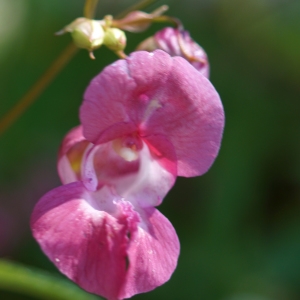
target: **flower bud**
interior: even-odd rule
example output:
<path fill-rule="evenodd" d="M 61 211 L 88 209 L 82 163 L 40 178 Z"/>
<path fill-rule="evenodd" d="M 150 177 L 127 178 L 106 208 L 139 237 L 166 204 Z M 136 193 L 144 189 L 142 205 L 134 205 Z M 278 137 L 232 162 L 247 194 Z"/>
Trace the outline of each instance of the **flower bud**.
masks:
<path fill-rule="evenodd" d="M 139 44 L 136 50 L 142 50 L 146 51 L 151 52 L 158 49 L 161 49 L 157 42 L 155 38 L 155 36 L 151 36 L 143 41 Z M 163 50 L 167 52 L 169 51 Z"/>
<path fill-rule="evenodd" d="M 90 52 L 90 56 L 94 59 L 92 51 L 100 47 L 103 43 L 104 35 L 104 31 L 102 26 L 101 21 L 97 21 L 85 18 L 78 18 L 70 24 L 66 26 L 63 30 L 57 33 L 58 35 L 66 32 L 70 32 L 73 40 L 77 47 L 81 48 L 86 49 Z"/>
<path fill-rule="evenodd" d="M 130 32 L 134 32 L 136 33 L 141 32 L 147 29 L 155 19 L 159 18 L 167 9 L 168 11 L 168 6 L 164 5 L 149 14 L 141 11 L 133 11 L 127 14 L 124 18 L 117 20 L 111 20 L 111 26 L 119 28 Z"/>
<path fill-rule="evenodd" d="M 104 41 L 103 39 L 103 44 L 113 51 L 123 51 L 126 46 L 126 37 L 125 33 L 121 30 L 117 28 L 108 28 L 105 32 Z"/>
<path fill-rule="evenodd" d="M 205 76 L 209 78 L 209 65 L 206 53 L 190 36 L 188 31 L 173 28 L 167 27 L 157 32 L 154 36 L 150 37 L 142 42 L 138 45 L 137 50 L 141 50 L 152 51 L 159 49 L 163 50 L 172 56 L 180 56 L 184 58 L 190 62 L 197 70 Z"/>

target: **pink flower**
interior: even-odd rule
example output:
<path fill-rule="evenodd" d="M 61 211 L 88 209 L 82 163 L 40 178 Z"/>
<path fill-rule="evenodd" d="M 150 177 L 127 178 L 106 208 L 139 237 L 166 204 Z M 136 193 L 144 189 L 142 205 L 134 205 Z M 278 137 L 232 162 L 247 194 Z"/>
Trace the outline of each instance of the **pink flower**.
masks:
<path fill-rule="evenodd" d="M 141 43 L 137 48 L 139 50 L 153 51 L 157 49 L 163 50 L 172 56 L 180 56 L 186 59 L 200 72 L 206 77 L 209 78 L 209 64 L 207 56 L 203 48 L 198 45 L 190 36 L 188 31 L 177 29 L 171 27 L 167 27 L 157 32 L 154 36 L 150 37 Z"/>
<path fill-rule="evenodd" d="M 196 176 L 205 173 L 213 162 L 219 149 L 224 123 L 223 108 L 217 93 L 209 81 L 180 57 L 173 58 L 163 51 L 155 51 L 154 53 L 140 52 L 133 53 L 128 59 L 115 62 L 93 79 L 86 91 L 80 111 L 80 117 L 82 125 L 72 130 L 65 138 L 59 153 L 58 172 L 64 185 L 49 192 L 39 201 L 34 210 L 31 224 L 34 236 L 46 254 L 63 273 L 87 291 L 98 294 L 112 300 L 128 298 L 135 294 L 149 291 L 162 284 L 170 278 L 176 266 L 179 253 L 179 242 L 175 231 L 170 222 L 153 207 L 160 204 L 163 198 L 172 186 L 177 176 Z"/>

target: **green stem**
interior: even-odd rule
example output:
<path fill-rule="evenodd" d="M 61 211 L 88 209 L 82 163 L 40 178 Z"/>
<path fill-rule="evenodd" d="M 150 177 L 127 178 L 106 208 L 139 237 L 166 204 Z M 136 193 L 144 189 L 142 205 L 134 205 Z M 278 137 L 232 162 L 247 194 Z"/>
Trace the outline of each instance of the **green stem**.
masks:
<path fill-rule="evenodd" d="M 0 289 L 8 291 L 21 293 L 38 299 L 49 300 L 98 300 L 102 298 L 86 293 L 74 284 L 66 280 L 66 279 L 55 276 L 43 271 L 31 268 L 1 259 L 0 262 Z"/>
<path fill-rule="evenodd" d="M 58 57 L 40 78 L 31 88 L 12 108 L 9 112 L 0 119 L 0 135 L 4 133 L 27 109 L 40 95 L 53 80 L 56 76 L 65 66 L 71 59 L 75 54 L 77 52 L 77 48 L 72 43 L 64 49 L 62 53 Z"/>
<path fill-rule="evenodd" d="M 93 19 L 95 15 L 96 9 L 97 3 L 98 5 L 98 0 L 86 0 L 84 8 L 84 17 L 86 18 Z"/>

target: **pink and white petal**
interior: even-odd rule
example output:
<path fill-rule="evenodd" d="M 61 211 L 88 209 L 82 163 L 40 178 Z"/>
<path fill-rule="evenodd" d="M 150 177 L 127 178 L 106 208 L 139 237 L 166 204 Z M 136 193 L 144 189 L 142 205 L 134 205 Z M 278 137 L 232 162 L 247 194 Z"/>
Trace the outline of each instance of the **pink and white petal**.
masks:
<path fill-rule="evenodd" d="M 148 135 L 150 136 L 145 136 L 143 140 L 147 145 L 149 147 L 151 154 L 154 158 L 162 167 L 175 176 L 177 176 L 177 160 L 176 151 L 173 146 L 167 138 L 163 135 Z"/>
<path fill-rule="evenodd" d="M 178 238 L 174 228 L 167 218 L 154 208 L 148 208 L 139 211 L 144 225 L 139 227 L 135 238 L 132 238 L 128 251 L 129 267 L 125 284 L 120 294 L 120 299 L 132 297 L 135 294 L 149 291 L 161 285 L 170 279 L 177 265 L 177 262 L 180 250 L 180 246 Z"/>
<path fill-rule="evenodd" d="M 220 146 L 224 124 L 224 113 L 221 101 L 217 92 L 207 78 L 202 75 L 184 59 L 179 57 L 173 57 L 174 63 L 163 89 L 159 90 L 154 97 L 158 100 L 161 106 L 153 113 L 141 127 L 140 133 L 142 137 L 150 135 L 164 135 L 171 142 L 175 149 L 178 162 L 178 175 L 188 177 L 201 175 L 207 171 L 217 156 Z M 134 69 L 130 71 L 134 74 Z"/>
<path fill-rule="evenodd" d="M 102 145 L 96 146 L 92 144 L 90 144 L 86 152 L 84 153 L 82 161 L 81 170 L 81 175 L 82 181 L 85 187 L 91 192 L 96 191 L 97 189 L 98 184 L 98 180 L 95 168 L 94 161 L 94 156 L 96 152 L 97 152 L 99 147 L 101 148 L 106 147 L 106 145 Z"/>
<path fill-rule="evenodd" d="M 124 135 L 124 129 L 127 134 L 132 130 L 132 121 L 128 116 L 126 103 L 132 98 L 133 91 L 136 87 L 136 84 L 129 74 L 126 61 L 124 60 L 119 60 L 107 67 L 97 76 L 92 80 L 84 95 L 84 101 L 80 109 L 80 119 L 83 126 L 83 130 L 85 138 L 93 143 L 97 143 L 101 135 L 104 131 L 109 130 L 109 133 L 106 133 L 106 139 L 100 141 L 105 142 L 111 139 L 111 140 Z M 113 125 L 118 127 L 111 130 L 108 129 Z"/>
<path fill-rule="evenodd" d="M 168 163 L 159 160 L 159 156 L 152 153 L 145 142 L 143 142 L 143 147 L 139 152 L 139 167 L 138 171 L 132 174 L 118 178 L 112 182 L 114 185 L 118 194 L 138 207 L 151 207 L 160 205 L 163 199 L 175 183 L 176 177 L 176 161 L 168 161 Z"/>
<path fill-rule="evenodd" d="M 111 142 L 93 146 L 85 152 L 82 167 L 82 180 L 86 188 L 90 191 L 95 191 L 105 185 L 113 185 L 119 195 L 126 200 L 131 202 L 135 205 L 143 207 L 156 206 L 160 204 L 164 197 L 174 185 L 176 178 L 176 160 L 172 146 L 157 136 L 154 140 L 159 140 L 165 153 L 159 153 L 153 148 L 150 150 L 147 144 L 143 141 L 143 147 L 138 153 L 138 159 L 131 161 L 127 161 L 115 152 Z"/>
<path fill-rule="evenodd" d="M 112 142 L 96 145 L 89 144 L 91 145 L 84 154 L 82 161 L 81 178 L 86 188 L 90 191 L 95 191 L 105 185 L 110 185 L 114 184 L 119 181 L 125 181 L 129 183 L 127 179 L 131 174 L 137 174 L 139 167 L 139 160 L 131 161 L 127 161 L 118 154 L 116 152 L 113 148 Z M 133 181 L 136 179 L 133 177 Z"/>
<path fill-rule="evenodd" d="M 99 211 L 89 204 L 88 199 L 91 196 L 80 182 L 75 182 L 52 190 L 41 199 L 36 206 L 33 212 L 31 223 L 33 234 L 44 252 L 60 271 L 84 289 L 88 291 L 105 297 L 112 300 L 119 299 L 118 294 L 125 280 L 127 271 L 127 253 L 128 239 L 127 234 L 128 228 L 117 219 L 105 211 Z M 112 199 L 101 199 L 101 201 L 112 201 Z M 136 221 L 131 225 L 136 227 Z M 130 230 L 134 231 L 136 229 L 132 228 Z"/>
<path fill-rule="evenodd" d="M 153 102 L 150 101 L 157 90 L 162 88 L 171 67 L 172 61 L 171 57 L 161 50 L 160 52 L 155 54 L 146 52 L 135 52 L 126 60 L 120 60 L 107 67 L 97 76 L 92 80 L 84 95 L 84 101 L 80 109 L 80 120 L 83 125 L 84 135 L 88 140 L 94 143 L 102 143 L 122 136 L 138 130 L 138 126 L 144 119 L 149 111 Z M 129 64 L 134 67 L 134 75 L 128 68 Z"/>
<path fill-rule="evenodd" d="M 99 144 L 108 142 L 121 137 L 135 133 L 136 133 L 137 129 L 137 125 L 130 121 L 126 121 L 128 122 L 120 122 L 116 123 L 109 127 L 103 130 L 100 135 L 96 138 L 95 144 Z"/>
<path fill-rule="evenodd" d="M 174 147 L 178 161 L 177 167 L 178 175 L 188 177 L 201 175 L 209 169 L 218 154 L 224 127 L 224 110 L 219 95 L 208 79 L 199 72 L 184 59 L 180 57 L 171 57 L 161 50 L 157 50 L 152 53 L 142 51 L 133 53 L 127 61 L 129 72 L 137 85 L 130 103 L 125 104 L 131 109 L 127 112 L 133 122 L 139 125 L 139 133 L 142 138 L 153 135 L 165 136 Z"/>
<path fill-rule="evenodd" d="M 220 145 L 224 124 L 224 114 L 222 105 L 218 94 L 210 82 L 185 60 L 179 57 L 171 58 L 165 51 L 158 50 L 151 53 L 142 51 L 133 53 L 128 59 L 119 61 L 108 67 L 94 79 L 87 89 L 84 102 L 81 107 L 80 116 L 84 130 L 84 134 L 91 142 L 98 143 L 105 131 L 110 129 L 115 124 L 125 124 L 132 130 L 136 129 L 142 138 L 152 135 L 165 136 L 174 146 L 178 161 L 178 175 L 187 177 L 201 175 L 207 171 L 217 155 Z M 108 136 L 116 138 L 119 133 L 113 129 Z M 121 131 L 120 136 L 125 133 Z"/>
<path fill-rule="evenodd" d="M 179 253 L 179 245 L 176 233 L 169 221 L 157 211 L 152 208 L 136 212 L 129 202 L 121 200 L 107 188 L 94 194 L 87 191 L 80 181 L 62 186 L 51 191 L 40 200 L 34 209 L 31 221 L 31 225 L 34 236 L 45 253 L 61 272 L 74 281 L 85 290 L 102 296 L 110 300 L 116 300 L 131 296 L 135 294 L 148 291 L 163 283 L 169 279 L 176 266 Z M 105 207 L 106 211 L 98 210 Z"/>
<path fill-rule="evenodd" d="M 82 126 L 77 126 L 70 131 L 64 138 L 59 150 L 57 167 L 59 176 L 63 184 L 67 184 L 75 181 L 80 180 L 80 166 L 82 157 L 85 150 L 89 143 L 84 137 L 82 133 Z"/>
<path fill-rule="evenodd" d="M 153 95 L 155 95 L 161 90 L 165 88 L 164 84 L 168 79 L 172 67 L 173 61 L 171 56 L 165 52 L 160 50 L 157 50 L 151 53 L 144 51 L 138 51 L 131 54 L 126 60 L 128 67 L 128 71 L 131 76 L 136 83 L 137 87 L 134 91 L 134 99 L 131 99 L 130 106 L 134 106 L 135 110 L 129 110 L 132 112 L 139 111 L 139 106 L 143 109 L 143 113 L 149 102 L 146 102 L 153 99 Z M 136 117 L 139 123 L 144 116 L 144 115 L 139 113 Z M 144 95 L 148 96 L 148 100 L 145 96 Z"/>

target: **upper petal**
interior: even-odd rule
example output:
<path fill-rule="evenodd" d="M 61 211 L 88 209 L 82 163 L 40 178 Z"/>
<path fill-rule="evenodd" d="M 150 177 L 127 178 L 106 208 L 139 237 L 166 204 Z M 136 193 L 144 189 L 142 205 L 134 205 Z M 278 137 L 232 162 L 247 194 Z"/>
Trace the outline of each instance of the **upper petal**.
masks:
<path fill-rule="evenodd" d="M 178 175 L 185 176 L 197 176 L 206 172 L 214 160 L 219 150 L 224 124 L 224 114 L 222 105 L 218 94 L 210 82 L 185 60 L 178 57 L 173 58 L 163 51 L 158 50 L 152 53 L 142 51 L 133 53 L 128 59 L 119 61 L 109 66 L 92 81 L 85 94 L 83 103 L 80 110 L 80 116 L 83 126 L 84 134 L 88 140 L 94 143 L 104 142 L 101 139 L 107 130 L 111 139 L 124 135 L 126 131 L 130 132 L 137 131 L 145 140 L 149 136 L 164 136 L 173 145 L 178 161 Z M 118 123 L 123 126 L 116 127 Z M 163 153 L 163 149 L 158 149 Z"/>
<path fill-rule="evenodd" d="M 161 107 L 156 110 L 148 119 L 142 131 L 141 135 L 146 137 L 154 134 L 166 136 L 173 146 L 176 152 L 177 160 L 178 175 L 187 177 L 200 175 L 206 172 L 210 168 L 218 153 L 222 137 L 224 125 L 224 110 L 219 95 L 208 79 L 201 74 L 181 57 L 173 57 L 174 62 L 164 89 L 161 89 L 154 97 L 159 100 Z"/>
<path fill-rule="evenodd" d="M 87 291 L 98 294 L 111 300 L 128 298 L 135 294 L 148 291 L 167 281 L 170 277 L 176 266 L 179 253 L 179 245 L 176 233 L 169 221 L 156 210 L 152 208 L 135 210 L 129 202 L 123 201 L 109 189 L 102 189 L 100 193 L 94 194 L 87 191 L 81 182 L 75 182 L 55 189 L 44 196 L 38 203 L 33 212 L 31 223 L 33 234 L 46 254 L 59 270 Z"/>
<path fill-rule="evenodd" d="M 101 143 L 105 141 L 111 140 L 138 130 L 139 126 L 151 111 L 151 99 L 158 89 L 164 88 L 163 85 L 167 79 L 172 63 L 172 58 L 161 50 L 155 56 L 146 52 L 134 53 L 126 60 L 119 60 L 106 68 L 97 76 L 92 80 L 84 95 L 84 101 L 80 109 L 80 119 L 83 126 L 84 136 L 93 143 Z"/>
<path fill-rule="evenodd" d="M 80 109 L 80 119 L 83 126 L 83 132 L 86 139 L 93 143 L 97 143 L 99 139 L 102 143 L 119 137 L 129 133 L 137 128 L 130 118 L 127 111 L 127 103 L 131 100 L 133 91 L 136 87 L 136 84 L 129 74 L 126 61 L 124 60 L 119 60 L 108 67 L 107 67 L 97 76 L 92 80 L 84 95 L 84 101 Z M 104 140 L 99 138 L 104 134 L 105 136 Z"/>

